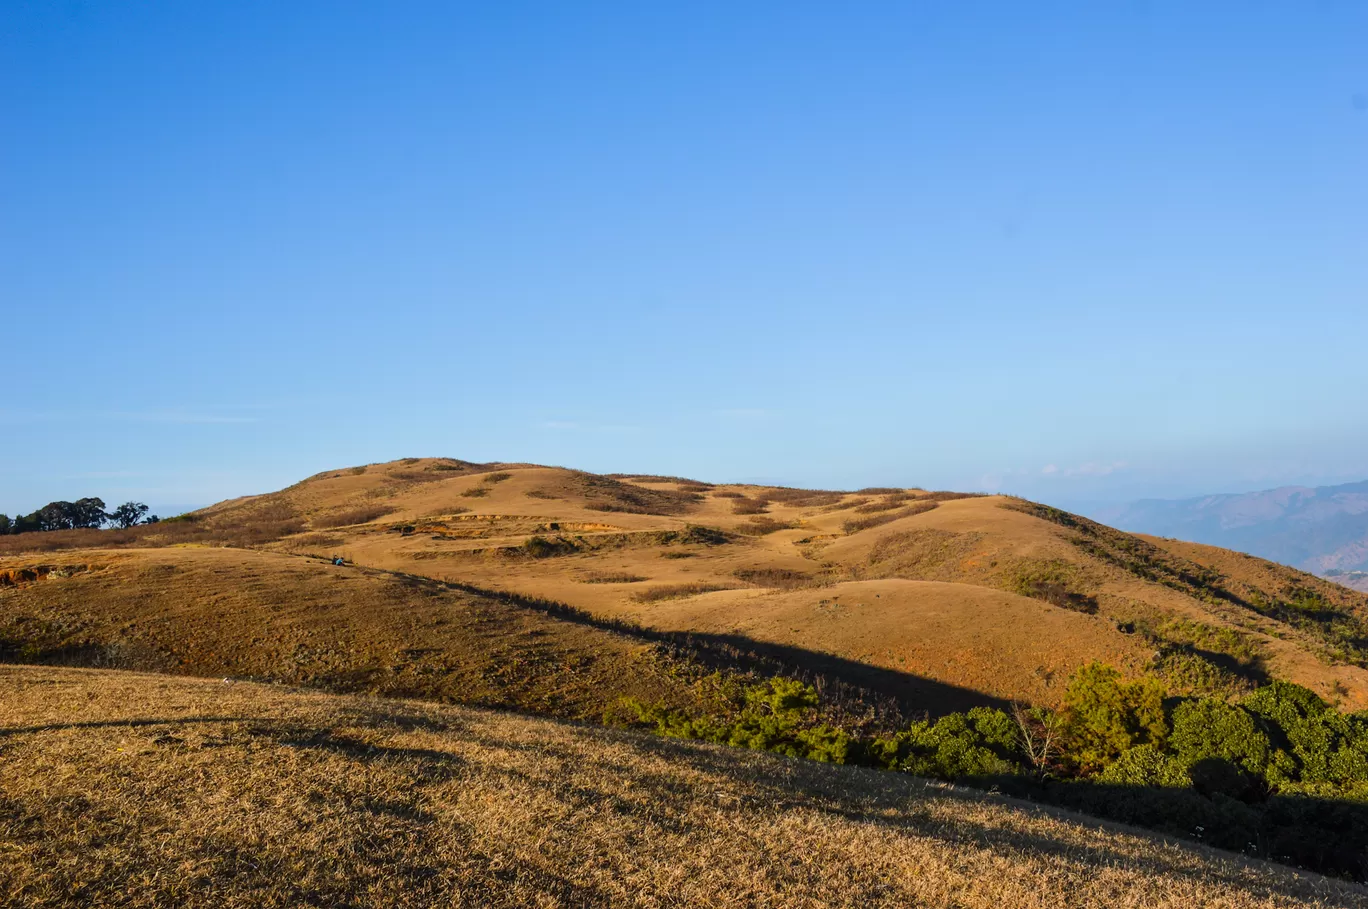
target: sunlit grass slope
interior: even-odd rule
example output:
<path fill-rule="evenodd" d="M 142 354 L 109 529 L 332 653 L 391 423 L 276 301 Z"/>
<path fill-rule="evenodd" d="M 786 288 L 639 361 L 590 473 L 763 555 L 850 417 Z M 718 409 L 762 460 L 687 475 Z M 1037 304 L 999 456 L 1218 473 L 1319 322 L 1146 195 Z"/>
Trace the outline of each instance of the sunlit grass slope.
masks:
<path fill-rule="evenodd" d="M 232 907 L 359 906 L 908 906 L 1011 909 L 1074 907 L 1268 907 L 1365 905 L 1368 890 L 1352 885 L 990 797 L 927 784 L 906 776 L 832 766 L 474 709 L 321 694 L 267 686 L 84 669 L 6 666 L 0 674 L 0 902 L 9 906 Z"/>

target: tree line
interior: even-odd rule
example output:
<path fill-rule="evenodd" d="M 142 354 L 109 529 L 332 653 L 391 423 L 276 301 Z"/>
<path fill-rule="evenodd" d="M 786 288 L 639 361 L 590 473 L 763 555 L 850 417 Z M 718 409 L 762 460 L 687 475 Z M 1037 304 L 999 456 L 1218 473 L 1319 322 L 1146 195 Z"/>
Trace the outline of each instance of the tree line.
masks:
<path fill-rule="evenodd" d="M 27 515 L 16 515 L 13 519 L 0 513 L 0 534 L 12 534 L 81 529 L 98 529 L 105 526 L 127 529 L 136 525 L 157 523 L 160 519 L 157 515 L 148 513 L 150 508 L 146 504 L 129 501 L 108 512 L 103 500 L 97 497 L 86 497 L 73 502 L 55 500 Z"/>

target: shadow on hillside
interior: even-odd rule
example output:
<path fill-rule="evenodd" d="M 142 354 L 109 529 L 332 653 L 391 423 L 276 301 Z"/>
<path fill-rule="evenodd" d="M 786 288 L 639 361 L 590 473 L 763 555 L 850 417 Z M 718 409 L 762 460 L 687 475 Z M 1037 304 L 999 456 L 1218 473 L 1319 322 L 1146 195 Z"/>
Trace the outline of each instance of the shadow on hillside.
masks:
<path fill-rule="evenodd" d="M 201 716 L 178 718 L 139 718 L 120 720 L 59 723 L 20 727 L 0 727 L 0 737 L 41 733 L 51 731 L 116 728 L 142 728 L 167 726 L 216 724 L 242 722 L 257 719 L 253 717 L 214 716 L 202 717 Z"/>
<path fill-rule="evenodd" d="M 702 655 L 708 664 L 736 669 L 793 676 L 814 684 L 818 691 L 838 704 L 844 699 L 871 700 L 888 699 L 900 717 L 935 717 L 980 706 L 1006 709 L 1011 706 L 1006 700 L 975 690 L 800 647 L 762 642 L 737 634 L 677 633 L 644 631 L 645 636 L 659 635 L 660 643 L 674 644 Z"/>
<path fill-rule="evenodd" d="M 752 760 L 738 759 L 735 749 L 708 747 L 672 739 L 642 737 L 633 747 L 674 760 L 682 759 L 698 769 L 755 791 L 751 799 L 773 806 L 800 806 L 861 822 L 905 830 L 953 844 L 969 840 L 1008 852 L 1070 854 L 1098 867 L 1143 865 L 1157 872 L 1210 881 L 1215 875 L 1237 887 L 1250 886 L 1235 866 L 1225 875 L 1208 865 L 1198 866 L 1184 857 L 1169 858 L 1159 848 L 1140 854 L 1113 848 L 1104 841 L 1070 843 L 1014 825 L 976 823 L 962 815 L 950 823 L 907 809 L 909 797 L 993 801 L 991 793 L 1037 804 L 1044 810 L 1062 809 L 1100 821 L 1119 823 L 1237 854 L 1231 858 L 1260 858 L 1360 882 L 1368 881 L 1368 803 L 1300 796 L 1266 795 L 1242 800 L 1219 792 L 1098 783 L 1093 781 L 1036 781 L 1032 777 L 1008 775 L 962 780 L 958 788 L 928 782 L 892 771 L 852 767 L 836 769 L 829 765 L 757 752 Z M 1310 880 L 1297 895 L 1326 897 Z M 785 772 L 776 774 L 774 761 L 782 762 Z M 623 767 L 640 777 L 641 768 Z"/>
<path fill-rule="evenodd" d="M 978 691 L 797 646 L 758 641 L 743 635 L 669 631 L 646 628 L 632 622 L 596 616 L 580 608 L 554 601 L 449 581 L 436 581 L 422 576 L 394 573 L 410 584 L 433 584 L 543 613 L 559 619 L 626 636 L 661 647 L 672 656 L 697 663 L 711 670 L 724 669 L 768 675 L 787 675 L 813 684 L 826 702 L 847 713 L 873 714 L 878 722 L 903 723 L 908 717 L 939 716 L 980 706 L 1007 709 L 1009 701 Z"/>
<path fill-rule="evenodd" d="M 1054 780 L 1038 782 L 1026 777 L 1007 776 L 968 781 L 976 787 L 988 787 L 1012 796 L 1164 833 L 1230 851 L 1306 868 L 1359 881 L 1368 880 L 1368 803 L 1340 799 L 1244 792 L 1237 796 L 1214 788 L 1165 788 L 1111 784 L 1088 780 Z M 1200 763 L 1225 764 L 1219 759 Z M 1192 768 L 1198 778 L 1201 766 Z"/>

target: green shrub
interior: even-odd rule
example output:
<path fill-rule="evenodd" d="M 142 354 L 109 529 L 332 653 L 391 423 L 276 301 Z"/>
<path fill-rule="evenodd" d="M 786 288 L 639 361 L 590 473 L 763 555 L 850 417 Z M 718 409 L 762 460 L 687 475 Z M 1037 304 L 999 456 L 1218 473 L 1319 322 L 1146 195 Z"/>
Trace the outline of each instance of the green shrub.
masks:
<path fill-rule="evenodd" d="M 631 698 L 623 703 L 636 714 L 637 723 L 654 727 L 655 731 L 668 737 L 696 739 L 833 763 L 848 763 L 854 755 L 855 740 L 843 730 L 817 722 L 818 695 L 813 687 L 793 679 L 778 677 L 763 683 L 746 686 L 737 694 L 724 689 L 724 698 L 730 694 L 733 710 L 730 716 L 693 716 L 681 710 L 645 705 Z"/>
<path fill-rule="evenodd" d="M 1117 670 L 1098 662 L 1083 666 L 1073 677 L 1065 693 L 1065 760 L 1084 774 L 1099 771 L 1132 747 L 1144 744 L 1163 746 L 1168 732 L 1163 709 L 1164 691 L 1155 680 L 1125 682 Z"/>
<path fill-rule="evenodd" d="M 1247 773 L 1262 777 L 1273 759 L 1273 749 L 1269 738 L 1254 714 L 1238 705 L 1231 705 L 1211 697 L 1183 701 L 1174 711 L 1170 744 L 1175 757 L 1184 765 L 1191 768 L 1201 762 L 1215 759 L 1227 762 Z"/>
<path fill-rule="evenodd" d="M 1098 778 L 1100 782 L 1134 786 L 1163 787 L 1186 787 L 1193 783 L 1185 765 L 1153 744 L 1142 744 L 1129 749 L 1116 760 L 1105 768 Z"/>
<path fill-rule="evenodd" d="M 1301 686 L 1285 682 L 1276 681 L 1252 693 L 1243 703 L 1245 707 L 1274 726 L 1295 759 L 1296 767 L 1286 776 L 1299 783 L 1343 785 L 1368 780 L 1368 723 L 1332 710 L 1313 692 Z"/>
<path fill-rule="evenodd" d="M 953 779 L 999 775 L 1019 772 L 1021 755 L 1019 732 L 1015 722 L 1001 710 L 979 707 L 964 713 L 952 713 L 933 722 L 928 720 L 914 723 L 904 732 L 880 742 L 874 750 L 889 766 L 921 776 Z"/>

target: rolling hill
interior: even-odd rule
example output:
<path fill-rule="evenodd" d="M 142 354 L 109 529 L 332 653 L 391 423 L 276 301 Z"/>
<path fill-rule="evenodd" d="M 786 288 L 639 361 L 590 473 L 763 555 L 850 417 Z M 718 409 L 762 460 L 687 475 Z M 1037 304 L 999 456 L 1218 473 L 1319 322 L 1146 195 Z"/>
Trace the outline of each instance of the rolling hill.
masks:
<path fill-rule="evenodd" d="M 0 903 L 13 906 L 232 907 L 481 905 L 486 906 L 747 906 L 1108 907 L 1347 907 L 1368 904 L 1363 887 L 1071 815 L 907 777 L 470 708 L 317 693 L 276 686 L 61 667 L 0 666 Z"/>
<path fill-rule="evenodd" d="M 283 710 L 288 705 L 254 683 L 299 686 L 350 698 L 408 698 L 595 725 L 648 728 L 675 735 L 978 782 L 1192 838 L 1213 820 L 1230 825 L 1218 841 L 1269 856 L 1360 878 L 1368 855 L 1329 832 L 1330 811 L 1355 831 L 1368 822 L 1360 807 L 1363 711 L 1368 705 L 1368 597 L 1299 570 L 1215 547 L 1130 534 L 1023 499 L 910 489 L 804 490 L 648 476 L 607 476 L 535 465 L 416 458 L 324 472 L 278 492 L 232 500 L 168 521 L 121 530 L 32 533 L 0 537 L 0 662 L 39 664 L 52 674 L 8 678 L 97 681 L 59 666 L 212 678 Z M 1004 765 L 973 742 L 975 718 L 1032 728 L 1028 707 L 1061 708 L 1070 678 L 1097 661 L 1120 669 L 1119 680 L 1161 680 L 1170 695 L 1208 695 L 1200 709 L 1226 709 L 1272 678 L 1299 683 L 1333 707 L 1324 771 L 1311 753 L 1249 772 L 1295 774 L 1260 799 L 1240 780 L 1191 776 L 1168 796 L 1140 769 L 1139 782 L 1108 782 L 1060 759 Z M 897 756 L 910 735 L 959 735 L 940 769 L 916 770 Z M 338 721 L 318 718 L 316 729 L 284 743 L 241 737 L 242 748 L 269 750 L 327 737 Z M 1254 800 L 1222 822 L 1220 793 L 1244 793 Z M 0 828 L 31 823 L 9 794 Z M 959 747 L 978 748 L 980 770 L 955 770 Z M 27 711 L 45 682 L 24 682 L 14 710 Z M 333 713 L 370 709 L 355 700 L 328 702 Z M 347 877 L 372 876 L 383 891 L 385 875 L 360 864 Z M 315 846 L 290 840 L 278 862 Z M 1079 784 L 1049 782 L 1052 766 Z M 43 827 L 36 843 L 69 835 Z M 372 774 L 367 758 L 347 772 Z"/>
<path fill-rule="evenodd" d="M 293 619 L 271 605 L 317 583 L 320 601 L 343 589 L 358 591 L 328 627 L 344 629 L 364 615 L 367 638 L 392 637 L 360 666 L 339 657 L 314 673 L 361 671 L 377 691 L 409 694 L 412 674 L 394 654 L 424 646 L 433 633 L 401 607 L 382 605 L 405 585 L 434 584 L 432 597 L 415 587 L 393 602 L 436 602 L 444 583 L 480 594 L 558 603 L 605 628 L 700 638 L 718 646 L 737 646 L 897 698 L 905 710 L 938 713 L 986 702 L 1058 703 L 1063 681 L 1082 664 L 1100 659 L 1133 674 L 1157 670 L 1177 690 L 1237 690 L 1272 675 L 1302 684 L 1347 710 L 1368 708 L 1368 597 L 1304 572 L 1211 547 L 1128 534 L 1020 499 L 892 489 L 839 492 L 704 483 L 676 478 L 609 476 L 524 464 L 476 464 L 448 459 L 407 459 L 321 473 L 280 492 L 224 502 L 174 521 L 123 531 L 29 534 L 0 540 L 1 572 L 66 563 L 95 565 L 95 570 L 0 591 L 0 638 L 9 648 L 122 647 L 144 655 L 129 665 L 304 680 L 294 669 L 281 675 L 250 647 L 230 644 L 253 623 L 272 628 Z M 187 652 L 150 639 L 152 625 L 138 620 L 140 589 L 165 589 L 173 601 L 240 616 L 244 630 L 205 630 Z M 77 601 L 106 618 L 37 640 L 39 610 Z M 232 597 L 256 590 L 257 598 L 232 607 Z M 335 555 L 348 560 L 341 570 L 326 563 Z"/>

